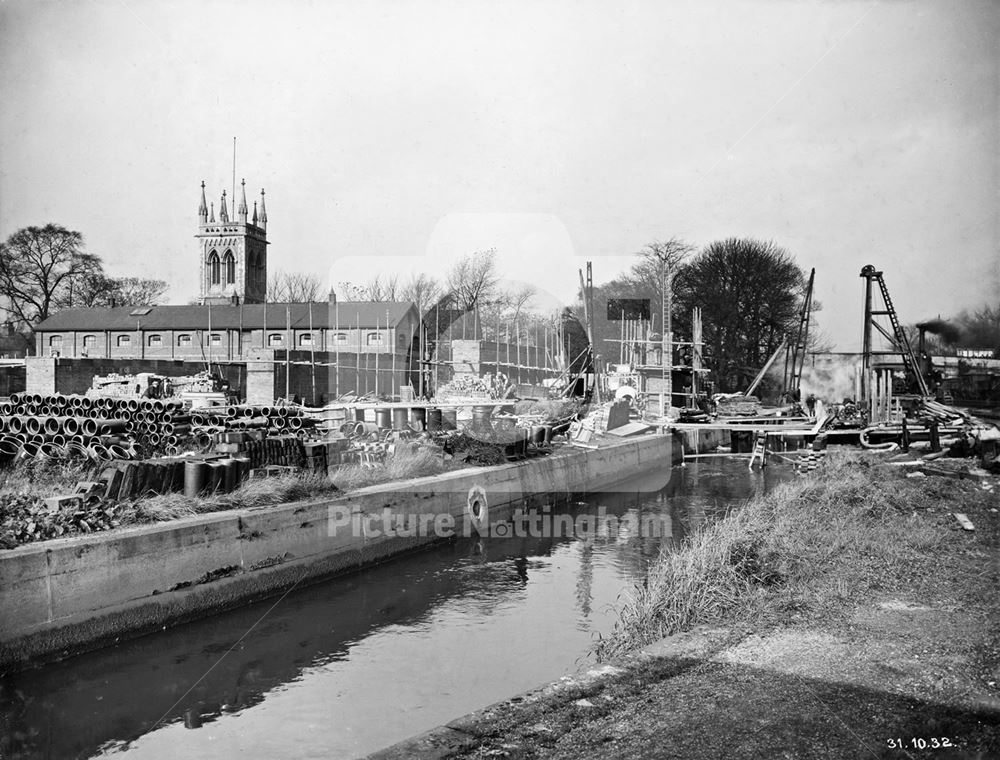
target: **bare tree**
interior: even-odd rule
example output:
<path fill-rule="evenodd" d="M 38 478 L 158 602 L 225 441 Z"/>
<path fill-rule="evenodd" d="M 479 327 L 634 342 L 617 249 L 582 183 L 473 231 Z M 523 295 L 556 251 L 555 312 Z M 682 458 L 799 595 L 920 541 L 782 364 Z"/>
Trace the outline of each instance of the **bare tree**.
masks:
<path fill-rule="evenodd" d="M 439 299 L 442 289 L 441 285 L 438 281 L 426 274 L 422 273 L 412 276 L 402 288 L 400 294 L 401 300 L 410 301 L 416 304 L 419 313 L 423 317 L 432 306 Z"/>
<path fill-rule="evenodd" d="M 360 284 L 351 283 L 346 281 L 339 283 L 340 294 L 345 300 L 354 301 L 391 302 L 406 300 L 404 294 L 405 288 L 400 285 L 398 274 L 383 277 L 380 273 L 372 278 Z"/>
<path fill-rule="evenodd" d="M 74 289 L 72 306 L 102 307 L 152 306 L 160 301 L 168 288 L 167 281 L 132 277 L 111 278 L 100 272 L 84 276 L 78 287 Z"/>
<path fill-rule="evenodd" d="M 288 272 L 276 271 L 268 281 L 266 301 L 271 302 L 304 303 L 313 302 L 321 300 L 323 293 L 322 283 L 317 276 L 305 273 Z"/>
<path fill-rule="evenodd" d="M 85 278 L 101 272 L 100 257 L 83 252 L 83 235 L 54 224 L 49 224 L 43 227 L 29 227 L 18 230 L 0 245 L 0 307 L 7 311 L 14 322 L 30 327 L 48 318 L 53 311 L 70 306 L 74 300 L 74 290 L 80 287 Z"/>
<path fill-rule="evenodd" d="M 498 276 L 496 270 L 496 249 L 492 248 L 465 256 L 453 266 L 447 277 L 447 286 L 458 308 L 472 310 L 480 300 L 492 294 L 498 282 Z"/>

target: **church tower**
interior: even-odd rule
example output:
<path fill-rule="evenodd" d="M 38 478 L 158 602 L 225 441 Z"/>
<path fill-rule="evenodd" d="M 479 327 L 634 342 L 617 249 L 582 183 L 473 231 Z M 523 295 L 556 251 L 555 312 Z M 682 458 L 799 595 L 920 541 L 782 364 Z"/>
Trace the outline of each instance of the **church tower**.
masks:
<path fill-rule="evenodd" d="M 236 219 L 230 220 L 227 204 L 226 191 L 222 191 L 219 210 L 219 221 L 215 219 L 214 202 L 210 214 L 205 195 L 205 182 L 201 184 L 201 198 L 198 211 L 199 230 L 196 236 L 200 249 L 200 303 L 214 305 L 264 302 L 266 292 L 267 274 L 266 226 L 267 218 L 262 188 L 259 205 L 255 202 L 252 216 L 249 221 L 244 179 L 241 183 L 241 198 L 238 208 L 232 198 Z"/>

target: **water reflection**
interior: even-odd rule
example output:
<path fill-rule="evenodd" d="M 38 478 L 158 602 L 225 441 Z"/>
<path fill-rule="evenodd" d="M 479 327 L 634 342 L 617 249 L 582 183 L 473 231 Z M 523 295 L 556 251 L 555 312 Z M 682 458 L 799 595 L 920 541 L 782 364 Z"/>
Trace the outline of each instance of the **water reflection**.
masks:
<path fill-rule="evenodd" d="M 566 538 L 463 539 L 353 575 L 298 589 L 279 602 L 267 601 L 0 680 L 1 757 L 79 757 L 124 753 L 138 757 L 239 755 L 245 757 L 301 756 L 352 757 L 572 670 L 591 648 L 593 635 L 610 631 L 619 593 L 642 580 L 662 545 L 677 541 L 704 520 L 740 502 L 782 476 L 773 467 L 764 478 L 735 461 L 680 467 L 659 491 L 647 491 L 648 483 L 631 482 L 620 491 L 553 505 L 552 514 L 606 514 L 641 519 L 649 513 L 669 518 L 670 534 L 661 538 L 624 533 L 599 534 L 585 541 Z"/>

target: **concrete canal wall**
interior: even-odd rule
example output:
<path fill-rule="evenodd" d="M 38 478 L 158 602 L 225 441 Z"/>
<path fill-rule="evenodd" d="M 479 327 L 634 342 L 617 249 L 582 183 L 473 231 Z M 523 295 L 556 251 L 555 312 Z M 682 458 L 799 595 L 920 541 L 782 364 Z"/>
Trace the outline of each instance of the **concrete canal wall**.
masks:
<path fill-rule="evenodd" d="M 433 535 L 412 536 L 384 535 L 378 529 L 387 517 L 450 514 L 461 532 L 468 517 L 469 490 L 478 485 L 486 493 L 490 522 L 507 518 L 516 508 L 546 495 L 594 492 L 641 473 L 664 471 L 681 457 L 681 438 L 668 435 L 648 435 L 592 449 L 564 449 L 555 455 L 513 464 L 468 470 L 367 488 L 342 497 L 206 515 L 94 535 L 41 542 L 0 553 L 0 669 L 15 669 L 33 660 L 70 654 L 265 598 L 299 584 L 341 572 L 357 569 L 440 539 Z M 354 525 L 330 531 L 331 516 L 343 521 L 348 513 Z"/>

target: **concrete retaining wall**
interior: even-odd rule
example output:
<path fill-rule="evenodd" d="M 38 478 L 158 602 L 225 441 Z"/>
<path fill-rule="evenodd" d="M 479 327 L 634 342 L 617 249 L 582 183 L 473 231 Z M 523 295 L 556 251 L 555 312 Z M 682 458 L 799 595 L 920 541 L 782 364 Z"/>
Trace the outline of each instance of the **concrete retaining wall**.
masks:
<path fill-rule="evenodd" d="M 406 537 L 374 534 L 383 517 L 447 513 L 455 517 L 459 531 L 467 519 L 468 489 L 477 484 L 487 491 L 490 521 L 506 519 L 516 507 L 548 494 L 592 493 L 640 473 L 666 469 L 680 458 L 680 440 L 671 436 L 643 436 L 594 450 L 566 449 L 551 457 L 372 487 L 344 497 L 214 514 L 95 535 L 48 541 L 0 553 L 0 668 L 20 668 L 33 660 L 66 655 L 261 599 L 301 583 L 361 567 L 438 540 L 433 536 Z M 348 514 L 361 529 L 330 530 L 330 517 Z"/>

